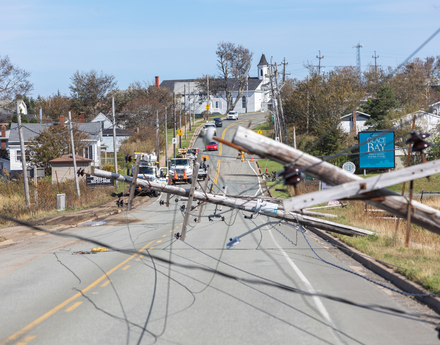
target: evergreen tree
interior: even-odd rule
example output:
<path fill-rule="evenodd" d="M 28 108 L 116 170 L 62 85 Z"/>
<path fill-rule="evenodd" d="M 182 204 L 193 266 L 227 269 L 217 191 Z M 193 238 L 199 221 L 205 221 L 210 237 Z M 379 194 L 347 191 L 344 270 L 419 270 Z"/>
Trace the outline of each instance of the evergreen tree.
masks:
<path fill-rule="evenodd" d="M 387 124 L 386 118 L 390 110 L 397 107 L 397 102 L 394 95 L 392 87 L 389 85 L 385 85 L 380 87 L 376 94 L 376 98 L 374 99 L 369 98 L 366 104 L 362 106 L 363 111 L 372 116 L 365 124 L 370 125 L 375 129 L 385 129 Z"/>

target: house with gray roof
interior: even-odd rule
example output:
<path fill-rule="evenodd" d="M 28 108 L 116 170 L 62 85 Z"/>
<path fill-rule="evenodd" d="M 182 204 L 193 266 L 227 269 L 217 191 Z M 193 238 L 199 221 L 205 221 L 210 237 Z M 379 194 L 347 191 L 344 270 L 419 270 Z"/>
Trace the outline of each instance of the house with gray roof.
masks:
<path fill-rule="evenodd" d="M 271 104 L 271 100 L 267 92 L 269 79 L 267 75 L 269 66 L 263 53 L 257 66 L 257 77 L 249 77 L 246 87 L 240 100 L 233 109 L 239 113 L 263 111 L 267 110 L 269 104 Z M 181 79 L 177 80 L 163 80 L 159 86 L 167 88 L 172 92 L 183 97 L 176 100 L 181 103 L 182 107 L 186 106 L 185 112 L 194 113 L 194 107 L 196 116 L 201 116 L 202 112 L 206 110 L 207 101 L 201 97 L 201 93 L 197 88 L 196 79 Z M 210 95 L 210 114 L 224 114 L 227 109 L 226 100 L 220 95 Z M 238 96 L 238 84 L 234 90 L 232 97 L 234 102 Z M 233 78 L 228 82 L 230 82 L 232 89 Z M 186 101 L 183 99 L 186 94 Z"/>
<path fill-rule="evenodd" d="M 93 160 L 92 166 L 100 166 L 102 138 L 102 124 L 98 122 L 96 123 L 77 123 L 79 130 L 87 133 L 91 138 L 85 140 L 87 141 L 87 148 L 83 150 L 83 157 Z M 9 167 L 9 173 L 13 174 L 22 173 L 22 168 L 20 143 L 18 127 L 16 123 L 12 123 L 9 136 L 8 146 L 10 166 Z M 30 140 L 39 135 L 41 131 L 57 124 L 41 124 L 27 123 L 22 125 L 23 138 L 25 147 L 25 150 Z M 26 156 L 28 162 L 30 158 Z"/>

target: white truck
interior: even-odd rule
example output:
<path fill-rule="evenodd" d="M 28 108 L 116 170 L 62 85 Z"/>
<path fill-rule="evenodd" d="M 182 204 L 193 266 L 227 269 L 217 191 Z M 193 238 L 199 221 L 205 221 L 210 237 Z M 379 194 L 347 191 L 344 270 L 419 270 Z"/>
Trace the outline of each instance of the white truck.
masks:
<path fill-rule="evenodd" d="M 182 158 L 174 158 L 170 159 L 169 164 L 169 177 L 172 181 L 174 185 L 178 182 L 182 182 L 191 183 L 192 179 L 193 165 L 193 161 L 188 157 L 184 157 Z"/>
<path fill-rule="evenodd" d="M 140 152 L 135 152 L 135 162 L 139 154 L 141 157 L 137 178 L 147 180 L 151 182 L 159 183 L 165 186 L 167 183 L 167 168 L 160 168 L 158 165 L 156 153 L 148 154 Z M 157 197 L 160 193 L 160 192 L 152 190 L 146 187 L 137 187 L 136 192 L 139 193 L 144 193 L 150 196 Z M 131 173 L 131 176 L 133 176 L 135 167 L 133 165 Z"/>

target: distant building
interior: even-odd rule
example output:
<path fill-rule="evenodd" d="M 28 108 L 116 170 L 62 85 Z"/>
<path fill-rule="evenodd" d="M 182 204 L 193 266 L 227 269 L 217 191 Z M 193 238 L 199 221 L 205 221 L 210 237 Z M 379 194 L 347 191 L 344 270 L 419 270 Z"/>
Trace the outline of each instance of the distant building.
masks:
<path fill-rule="evenodd" d="M 257 66 L 258 77 L 249 77 L 247 85 L 244 90 L 243 94 L 233 110 L 239 113 L 245 113 L 247 107 L 247 112 L 253 112 L 266 111 L 271 103 L 271 100 L 267 93 L 269 79 L 267 74 L 269 66 L 263 53 Z M 176 80 L 163 80 L 159 86 L 167 88 L 172 92 L 182 95 L 178 102 L 180 101 L 183 107 L 185 101 L 183 96 L 186 92 L 186 111 L 197 114 L 195 116 L 201 116 L 202 112 L 206 110 L 207 101 L 200 98 L 200 92 L 197 88 L 196 79 L 180 79 Z M 220 96 L 215 94 L 210 96 L 210 114 L 224 114 L 228 108 L 225 99 Z M 234 102 L 238 96 L 238 84 L 232 95 Z M 233 79 L 230 80 L 232 85 Z"/>
<path fill-rule="evenodd" d="M 365 123 L 369 120 L 371 116 L 368 114 L 358 111 L 356 111 L 356 118 L 354 119 L 353 113 L 348 114 L 341 117 L 340 127 L 344 133 L 354 133 L 354 128 L 356 122 L 356 133 L 359 133 L 361 131 L 368 130 L 369 126 L 366 126 Z"/>
<path fill-rule="evenodd" d="M 76 172 L 73 165 L 73 158 L 72 154 L 67 154 L 55 159 L 49 161 L 52 167 L 52 183 L 62 182 L 70 179 L 74 179 Z M 83 172 L 91 174 L 91 165 L 94 160 L 75 155 L 77 169 L 81 168 L 85 170 Z"/>

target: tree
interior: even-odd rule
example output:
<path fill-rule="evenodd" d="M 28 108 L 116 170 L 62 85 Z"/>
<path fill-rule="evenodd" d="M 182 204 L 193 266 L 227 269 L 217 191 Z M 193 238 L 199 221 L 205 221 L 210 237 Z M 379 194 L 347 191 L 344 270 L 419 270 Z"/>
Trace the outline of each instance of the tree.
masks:
<path fill-rule="evenodd" d="M 217 66 L 219 73 L 219 77 L 208 77 L 204 76 L 198 79 L 197 84 L 202 96 L 207 95 L 208 86 L 207 83 L 207 79 L 209 79 L 209 90 L 211 95 L 218 95 L 227 101 L 227 112 L 234 109 L 241 98 L 246 87 L 247 79 L 251 65 L 253 53 L 243 46 L 228 42 L 220 42 L 217 47 L 216 53 L 217 57 Z M 234 92 L 237 92 L 237 96 L 233 102 L 233 96 Z"/>
<path fill-rule="evenodd" d="M 0 57 L 0 99 L 5 100 L 11 100 L 11 103 L 15 98 L 20 98 L 25 94 L 29 93 L 33 88 L 33 84 L 27 79 L 32 75 L 28 72 L 13 65 L 10 60 L 8 56 Z"/>
<path fill-rule="evenodd" d="M 32 162 L 37 165 L 45 167 L 47 173 L 50 174 L 50 166 L 49 161 L 71 152 L 69 129 L 67 125 L 53 125 L 41 131 L 39 135 L 29 141 L 28 150 Z M 72 127 L 73 131 L 74 143 L 76 154 L 80 154 L 87 145 L 87 139 L 90 139 L 90 135 L 78 130 L 78 125 L 73 123 Z"/>
<path fill-rule="evenodd" d="M 378 90 L 374 99 L 370 98 L 366 101 L 368 102 L 362 106 L 363 111 L 372 116 L 366 123 L 366 125 L 372 125 L 374 129 L 378 129 L 379 130 L 388 128 L 388 123 L 385 119 L 389 112 L 391 110 L 397 107 L 397 102 L 391 85 L 382 85 Z"/>
<path fill-rule="evenodd" d="M 100 75 L 95 69 L 88 72 L 82 72 L 76 71 L 71 78 L 71 84 L 69 87 L 71 94 L 72 104 L 77 111 L 78 112 L 85 112 L 86 120 L 90 120 L 105 106 L 104 101 L 107 94 L 110 90 L 115 90 L 117 87 L 117 83 L 114 76 L 110 74 L 105 74 L 101 71 Z"/>
<path fill-rule="evenodd" d="M 42 108 L 42 112 L 45 119 L 52 121 L 59 121 L 60 117 L 62 114 L 66 115 L 68 111 L 73 110 L 72 101 L 66 96 L 59 93 L 46 97 L 38 97 L 34 102 L 35 109 Z"/>

